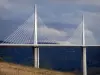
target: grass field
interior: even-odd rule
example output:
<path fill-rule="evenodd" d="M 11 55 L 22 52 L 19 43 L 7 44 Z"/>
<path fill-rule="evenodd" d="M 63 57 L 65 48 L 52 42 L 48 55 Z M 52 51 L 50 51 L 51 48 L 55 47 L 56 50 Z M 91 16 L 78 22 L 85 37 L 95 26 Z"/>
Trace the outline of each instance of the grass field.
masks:
<path fill-rule="evenodd" d="M 52 70 L 40 69 L 26 66 L 24 66 L 16 64 L 3 62 L 0 62 L 0 75 L 77 75 L 73 72 L 61 72 Z"/>

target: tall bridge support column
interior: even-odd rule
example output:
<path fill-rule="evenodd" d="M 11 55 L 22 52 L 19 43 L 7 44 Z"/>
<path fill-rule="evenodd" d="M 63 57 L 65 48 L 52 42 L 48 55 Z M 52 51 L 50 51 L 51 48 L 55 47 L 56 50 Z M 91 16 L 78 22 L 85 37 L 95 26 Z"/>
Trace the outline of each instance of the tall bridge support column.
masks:
<path fill-rule="evenodd" d="M 85 24 L 83 23 L 85 23 L 84 19 L 84 15 L 82 15 L 82 41 L 83 47 L 82 45 L 83 49 L 83 75 L 87 75 L 87 61 L 86 52 L 86 48 L 85 43 L 86 45 L 85 40 Z"/>
<path fill-rule="evenodd" d="M 39 47 L 32 47 L 33 49 L 34 61 L 34 66 L 35 68 L 39 68 Z"/>
<path fill-rule="evenodd" d="M 34 44 L 37 45 L 38 44 L 37 35 L 37 7 L 35 3 L 35 7 L 33 8 L 35 8 L 35 12 L 33 13 L 35 13 L 34 20 L 35 20 L 34 25 Z M 34 66 L 35 68 L 39 68 L 39 47 L 37 46 L 35 47 L 34 48 Z"/>
<path fill-rule="evenodd" d="M 87 75 L 87 62 L 86 51 L 86 47 L 83 47 L 83 75 Z"/>

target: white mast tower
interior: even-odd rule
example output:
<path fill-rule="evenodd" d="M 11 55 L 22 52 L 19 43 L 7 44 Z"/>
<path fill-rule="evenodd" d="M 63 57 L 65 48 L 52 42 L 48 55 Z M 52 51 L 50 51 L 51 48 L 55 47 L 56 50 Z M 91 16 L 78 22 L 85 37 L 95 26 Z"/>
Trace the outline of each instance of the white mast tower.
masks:
<path fill-rule="evenodd" d="M 38 45 L 37 36 L 37 5 L 35 3 L 35 16 L 34 17 L 35 21 L 34 30 L 34 43 L 35 45 Z M 39 50 L 38 46 L 37 46 L 35 47 L 34 48 L 34 66 L 35 68 L 39 68 Z"/>
<path fill-rule="evenodd" d="M 87 56 L 86 58 L 86 52 L 85 39 L 85 28 L 84 19 L 84 15 L 82 15 L 82 38 L 83 50 L 83 75 L 87 75 L 87 58 L 86 60 Z"/>

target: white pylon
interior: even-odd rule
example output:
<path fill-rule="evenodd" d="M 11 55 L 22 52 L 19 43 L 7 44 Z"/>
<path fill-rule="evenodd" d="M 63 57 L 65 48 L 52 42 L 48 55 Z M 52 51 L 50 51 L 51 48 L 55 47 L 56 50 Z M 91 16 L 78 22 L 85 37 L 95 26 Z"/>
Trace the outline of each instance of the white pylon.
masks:
<path fill-rule="evenodd" d="M 33 8 L 35 8 L 34 17 L 35 22 L 34 27 L 34 44 L 37 45 L 37 7 L 35 3 L 35 7 Z"/>
<path fill-rule="evenodd" d="M 34 44 L 37 45 L 38 44 L 37 39 L 37 7 L 35 3 L 35 11 L 34 15 L 35 13 L 34 18 L 35 18 L 34 21 L 35 19 L 34 30 Z M 39 48 L 38 47 L 34 47 L 34 66 L 35 68 L 39 68 Z"/>
<path fill-rule="evenodd" d="M 83 75 L 87 75 L 87 61 L 86 52 L 85 39 L 85 28 L 84 19 L 84 15 L 82 15 L 82 38 L 83 50 Z"/>
<path fill-rule="evenodd" d="M 84 21 L 85 23 L 84 19 L 84 15 L 82 15 L 82 43 L 84 47 L 85 45 L 85 26 Z"/>

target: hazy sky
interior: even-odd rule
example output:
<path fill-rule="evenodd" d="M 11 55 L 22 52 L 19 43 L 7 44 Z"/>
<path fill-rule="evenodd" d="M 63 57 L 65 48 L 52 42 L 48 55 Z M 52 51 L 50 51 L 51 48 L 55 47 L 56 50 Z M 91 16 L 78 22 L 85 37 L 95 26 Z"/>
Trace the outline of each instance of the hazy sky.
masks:
<path fill-rule="evenodd" d="M 64 41 L 67 40 L 71 35 L 72 37 L 73 32 L 76 28 L 81 23 L 82 19 L 82 14 L 83 12 L 85 17 L 86 35 L 86 40 L 88 44 L 95 43 L 100 44 L 100 34 L 99 36 L 100 28 L 100 0 L 0 0 L 0 39 L 4 39 L 4 37 L 6 37 L 10 35 L 13 31 L 17 29 L 17 27 L 24 23 L 24 21 L 28 19 L 34 12 L 34 4 L 37 4 L 38 11 L 38 15 L 46 25 L 46 26 L 39 29 L 40 33 L 42 30 L 43 34 L 43 35 L 40 36 L 45 36 L 52 40 L 52 39 L 54 40 L 56 39 L 60 41 Z M 80 43 L 79 39 L 81 34 L 80 32 L 76 32 L 78 33 L 73 36 L 76 38 L 72 39 L 77 42 L 78 40 Z M 76 36 L 77 34 L 77 38 Z"/>

